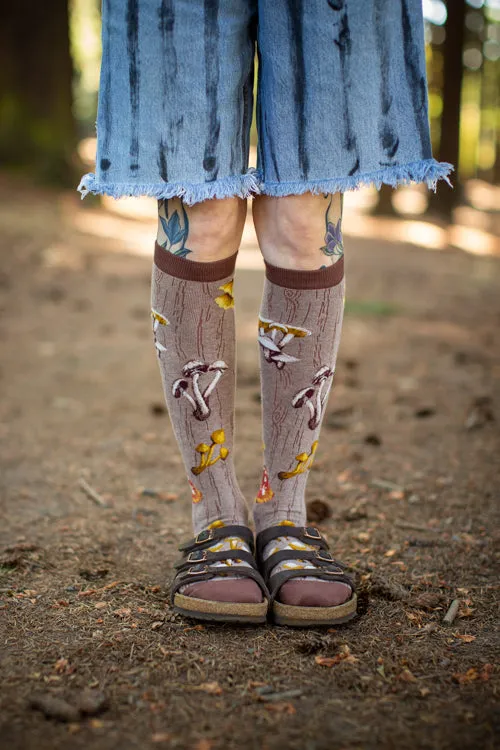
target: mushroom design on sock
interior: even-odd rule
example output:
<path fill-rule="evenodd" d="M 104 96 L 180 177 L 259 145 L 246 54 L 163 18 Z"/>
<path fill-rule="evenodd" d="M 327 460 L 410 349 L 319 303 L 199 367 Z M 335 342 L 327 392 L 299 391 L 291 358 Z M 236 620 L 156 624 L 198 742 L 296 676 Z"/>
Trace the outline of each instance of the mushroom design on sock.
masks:
<path fill-rule="evenodd" d="M 311 331 L 304 328 L 281 323 L 259 317 L 259 331 L 258 340 L 263 349 L 264 357 L 268 362 L 274 362 L 278 369 L 282 369 L 286 364 L 299 361 L 298 358 L 288 354 L 283 351 L 284 347 L 295 338 L 303 338 L 311 335 Z"/>
<path fill-rule="evenodd" d="M 192 481 L 188 478 L 188 482 L 189 484 L 191 489 L 192 501 L 194 504 L 198 504 L 203 498 L 203 493 L 197 488 L 195 486 Z"/>
<path fill-rule="evenodd" d="M 175 380 L 172 386 L 172 393 L 175 398 L 185 397 L 193 407 L 193 416 L 200 421 L 204 421 L 210 416 L 209 397 L 228 366 L 223 360 L 217 360 L 211 363 L 204 362 L 200 360 L 191 360 L 185 364 L 182 370 L 183 377 Z M 211 381 L 202 392 L 199 383 L 200 377 L 206 373 L 215 373 Z M 188 392 L 191 380 L 192 384 L 193 396 Z"/>
<path fill-rule="evenodd" d="M 225 284 L 217 288 L 224 293 L 216 297 L 215 296 L 215 301 L 218 306 L 224 309 L 234 308 L 233 283 L 233 279 Z"/>
<path fill-rule="evenodd" d="M 296 457 L 297 464 L 295 468 L 289 471 L 282 471 L 278 473 L 278 477 L 281 481 L 305 472 L 311 468 L 316 450 L 319 442 L 317 440 L 312 443 L 311 449 L 309 453 L 304 452 L 297 455 Z"/>
<path fill-rule="evenodd" d="M 153 326 L 154 340 L 155 346 L 158 352 L 158 356 L 160 356 L 162 352 L 166 351 L 166 347 L 157 340 L 157 331 L 160 326 L 166 326 L 170 324 L 167 318 L 162 314 L 153 308 L 151 310 L 151 315 L 153 322 Z"/>
<path fill-rule="evenodd" d="M 321 366 L 315 374 L 310 385 L 298 391 L 294 396 L 291 403 L 294 408 L 300 408 L 306 404 L 309 410 L 310 416 L 308 423 L 308 427 L 312 430 L 316 429 L 320 424 L 324 408 L 328 395 L 328 389 L 324 394 L 325 385 L 330 378 L 334 376 L 334 370 L 326 366 Z"/>
<path fill-rule="evenodd" d="M 199 475 L 207 468 L 215 464 L 219 459 L 224 460 L 226 459 L 229 453 L 229 449 L 223 445 L 225 441 L 225 434 L 223 429 L 218 429 L 211 433 L 211 444 L 201 443 L 196 446 L 195 451 L 200 454 L 200 464 L 191 468 L 191 472 L 195 475 Z M 216 445 L 220 446 L 218 455 L 212 459 L 212 456 Z"/>
<path fill-rule="evenodd" d="M 264 467 L 259 491 L 256 497 L 255 502 L 260 504 L 268 502 L 274 497 L 274 492 L 271 487 L 270 484 L 268 471 L 266 467 Z"/>

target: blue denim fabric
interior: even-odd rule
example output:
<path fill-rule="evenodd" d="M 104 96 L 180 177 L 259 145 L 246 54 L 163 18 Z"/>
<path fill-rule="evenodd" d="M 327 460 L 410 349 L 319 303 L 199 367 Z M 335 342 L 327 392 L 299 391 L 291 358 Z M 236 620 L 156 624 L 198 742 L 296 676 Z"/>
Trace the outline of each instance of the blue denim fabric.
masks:
<path fill-rule="evenodd" d="M 162 199 L 180 195 L 188 205 L 213 197 L 246 196 L 257 193 L 273 195 L 346 191 L 367 184 L 396 186 L 408 182 L 423 182 L 434 189 L 438 179 L 447 179 L 452 166 L 438 163 L 432 158 L 429 130 L 421 0 L 103 0 L 103 49 L 97 123 L 97 173 L 83 176 L 78 190 L 114 196 L 147 195 Z M 249 135 L 252 115 L 255 47 L 259 58 L 257 112 L 258 138 L 258 170 L 248 169 Z"/>

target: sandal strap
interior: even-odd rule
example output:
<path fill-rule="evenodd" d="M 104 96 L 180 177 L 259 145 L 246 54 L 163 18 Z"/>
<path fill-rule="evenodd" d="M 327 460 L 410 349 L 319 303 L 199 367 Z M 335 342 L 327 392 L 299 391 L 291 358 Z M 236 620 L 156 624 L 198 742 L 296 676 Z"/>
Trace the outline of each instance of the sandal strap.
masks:
<path fill-rule="evenodd" d="M 335 560 L 328 550 L 320 549 L 314 550 L 281 550 L 274 553 L 261 562 L 260 569 L 265 580 L 267 581 L 273 568 L 280 563 L 289 560 L 306 560 L 312 563 L 319 568 L 334 566 L 343 572 L 345 565 Z"/>
<path fill-rule="evenodd" d="M 338 569 L 329 571 L 325 568 L 318 568 L 314 569 L 293 569 L 285 570 L 270 577 L 267 584 L 270 592 L 270 604 L 274 601 L 282 585 L 291 579 L 296 578 L 316 578 L 327 581 L 341 582 L 348 585 L 354 594 L 355 589 L 353 581 L 351 578 Z"/>
<path fill-rule="evenodd" d="M 197 564 L 186 570 L 179 571 L 174 579 L 171 589 L 171 602 L 173 603 L 174 597 L 181 587 L 190 583 L 195 583 L 217 578 L 235 577 L 235 575 L 253 579 L 260 587 L 265 599 L 269 599 L 269 591 L 262 577 L 258 571 L 252 567 L 240 566 L 228 566 L 227 568 L 215 567 L 203 564 Z"/>
<path fill-rule="evenodd" d="M 239 525 L 228 525 L 211 529 L 206 529 L 202 531 L 195 537 L 181 544 L 178 549 L 184 552 L 190 552 L 196 549 L 203 549 L 212 545 L 213 541 L 230 537 L 237 537 L 246 542 L 253 552 L 255 546 L 253 533 L 247 526 Z"/>
<path fill-rule="evenodd" d="M 293 537 L 307 544 L 326 550 L 328 549 L 328 545 L 326 541 L 315 527 L 310 526 L 300 527 L 292 527 L 279 525 L 267 528 L 259 533 L 256 538 L 257 558 L 262 559 L 263 550 L 269 542 L 279 537 Z"/>
<path fill-rule="evenodd" d="M 199 549 L 191 552 L 176 563 L 173 567 L 180 571 L 191 567 L 196 564 L 205 563 L 209 565 L 213 563 L 228 560 L 243 560 L 256 569 L 256 562 L 254 557 L 251 553 L 244 550 L 230 550 L 215 552 L 204 549 Z"/>

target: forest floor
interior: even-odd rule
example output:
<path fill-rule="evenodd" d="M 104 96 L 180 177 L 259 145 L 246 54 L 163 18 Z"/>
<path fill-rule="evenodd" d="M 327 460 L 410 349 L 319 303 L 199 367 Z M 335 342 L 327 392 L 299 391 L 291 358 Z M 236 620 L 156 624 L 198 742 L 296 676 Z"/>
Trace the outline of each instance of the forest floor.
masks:
<path fill-rule="evenodd" d="M 348 626 L 321 630 L 197 625 L 170 612 L 168 586 L 179 541 L 190 535 L 190 495 L 164 406 L 149 320 L 150 252 L 155 232 L 154 220 L 114 214 L 89 199 L 0 182 L 0 391 L 0 747 L 15 750 L 174 748 L 194 750 L 347 750 L 419 748 L 492 749 L 498 732 L 498 581 L 498 500 L 500 493 L 500 259 L 449 249 L 433 251 L 387 239 L 383 226 L 374 221 L 375 237 L 350 237 L 346 218 L 347 307 L 337 375 L 308 489 L 311 519 L 328 538 L 336 556 L 350 565 L 360 590 L 360 616 Z M 235 284 L 238 325 L 237 471 L 249 502 L 258 489 L 262 467 L 256 320 L 263 274 L 259 254 L 247 238 Z M 451 625 L 443 620 L 454 599 L 459 608 Z M 81 487 L 82 478 L 98 494 L 96 502 Z"/>

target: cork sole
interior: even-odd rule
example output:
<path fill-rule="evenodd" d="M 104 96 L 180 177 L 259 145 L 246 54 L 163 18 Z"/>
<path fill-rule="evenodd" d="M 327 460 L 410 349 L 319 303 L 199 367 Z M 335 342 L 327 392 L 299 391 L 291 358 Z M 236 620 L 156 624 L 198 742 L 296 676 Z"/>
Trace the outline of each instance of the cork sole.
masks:
<path fill-rule="evenodd" d="M 349 621 L 355 617 L 357 613 L 357 597 L 355 593 L 346 603 L 332 607 L 312 607 L 285 605 L 275 600 L 272 611 L 272 619 L 275 625 L 284 625 L 294 627 L 306 627 L 326 625 L 335 625 L 344 623 Z"/>
<path fill-rule="evenodd" d="M 246 603 L 224 602 L 205 600 L 176 593 L 173 602 L 174 611 L 185 616 L 201 620 L 218 622 L 265 623 L 267 619 L 268 605 L 267 599 L 260 603 Z"/>

